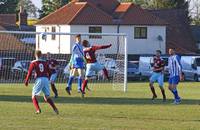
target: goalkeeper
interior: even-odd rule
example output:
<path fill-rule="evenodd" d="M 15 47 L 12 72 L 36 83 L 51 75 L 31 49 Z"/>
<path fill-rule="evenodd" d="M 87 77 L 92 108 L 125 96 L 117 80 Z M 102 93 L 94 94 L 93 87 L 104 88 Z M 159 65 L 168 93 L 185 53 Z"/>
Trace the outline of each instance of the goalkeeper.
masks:
<path fill-rule="evenodd" d="M 84 56 L 83 47 L 81 43 L 81 35 L 77 35 L 75 38 L 76 42 L 74 46 L 73 46 L 71 59 L 70 60 L 70 69 L 71 67 L 70 76 L 67 84 L 66 91 L 70 96 L 71 94 L 71 88 L 72 84 L 76 71 L 77 71 L 79 76 L 78 79 L 78 92 L 81 92 L 82 80 L 84 76 L 84 68 L 85 60 Z"/>
<path fill-rule="evenodd" d="M 85 94 L 85 89 L 87 85 L 89 78 L 93 76 L 92 75 L 94 71 L 97 72 L 101 70 L 103 70 L 105 76 L 109 81 L 108 72 L 104 66 L 97 62 L 95 54 L 96 51 L 102 49 L 110 48 L 112 46 L 111 44 L 103 46 L 90 46 L 89 42 L 86 40 L 84 40 L 82 44 L 84 48 L 84 55 L 87 62 L 86 69 L 86 73 L 85 78 L 82 85 L 82 94 Z"/>

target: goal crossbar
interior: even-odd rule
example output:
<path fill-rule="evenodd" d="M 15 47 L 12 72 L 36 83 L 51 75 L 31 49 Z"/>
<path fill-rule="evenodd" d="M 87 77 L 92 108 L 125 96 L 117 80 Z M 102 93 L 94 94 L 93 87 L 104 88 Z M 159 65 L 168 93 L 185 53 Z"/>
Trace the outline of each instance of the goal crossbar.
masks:
<path fill-rule="evenodd" d="M 91 35 L 104 36 L 128 36 L 124 33 L 81 33 L 75 32 L 77 33 L 71 33 L 57 32 L 37 32 L 23 31 L 0 31 L 0 33 L 15 34 L 34 34 L 41 35 L 39 34 L 48 35 L 75 35 L 79 34 L 85 36 Z"/>

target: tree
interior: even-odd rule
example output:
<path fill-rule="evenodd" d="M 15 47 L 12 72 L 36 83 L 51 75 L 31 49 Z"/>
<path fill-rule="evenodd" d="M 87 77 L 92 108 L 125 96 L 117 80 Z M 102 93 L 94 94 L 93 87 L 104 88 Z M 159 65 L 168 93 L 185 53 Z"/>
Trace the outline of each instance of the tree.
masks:
<path fill-rule="evenodd" d="M 176 8 L 189 8 L 189 2 L 185 0 L 171 0 L 172 2 L 172 4 L 174 4 Z"/>
<path fill-rule="evenodd" d="M 189 1 L 191 0 L 185 1 L 187 0 L 122 0 L 122 2 L 133 2 L 137 4 L 146 9 L 154 9 L 152 10 L 159 9 L 182 9 L 186 12 L 185 13 L 188 17 L 189 21 L 191 21 L 191 18 L 189 14 L 190 14 L 189 9 Z"/>
<path fill-rule="evenodd" d="M 68 0 L 42 0 L 42 8 L 39 12 L 40 14 L 40 18 L 47 16 L 47 15 L 63 6 L 64 5 L 68 3 Z"/>
<path fill-rule="evenodd" d="M 149 1 L 145 1 L 142 5 L 144 7 L 150 9 L 158 9 L 167 8 L 171 8 L 172 7 L 172 3 L 168 0 L 147 0 Z"/>
<path fill-rule="evenodd" d="M 192 24 L 196 25 L 200 25 L 200 0 L 193 0 L 192 3 L 193 1 L 193 5 L 191 7 L 190 11 L 192 20 Z"/>
<path fill-rule="evenodd" d="M 122 2 L 132 2 L 136 3 L 136 4 L 148 9 L 164 9 L 162 8 L 166 9 L 169 8 L 167 9 L 172 8 L 187 8 L 188 6 L 188 2 L 185 0 L 122 0 Z"/>
<path fill-rule="evenodd" d="M 0 12 L 4 14 L 15 14 L 17 9 L 17 4 L 19 0 L 1 0 L 0 3 Z"/>
<path fill-rule="evenodd" d="M 17 10 L 20 10 L 20 6 L 22 6 L 27 12 L 29 16 L 33 17 L 37 17 L 37 13 L 38 9 L 32 2 L 31 0 L 19 0 L 17 8 Z"/>

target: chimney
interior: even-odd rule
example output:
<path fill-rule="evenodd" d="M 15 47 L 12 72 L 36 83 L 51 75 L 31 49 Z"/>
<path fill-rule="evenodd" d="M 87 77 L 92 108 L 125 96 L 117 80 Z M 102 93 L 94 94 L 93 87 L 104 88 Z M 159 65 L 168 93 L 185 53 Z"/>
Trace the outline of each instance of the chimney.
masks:
<path fill-rule="evenodd" d="M 20 6 L 20 11 L 18 15 L 19 17 L 19 24 L 20 28 L 23 26 L 27 26 L 27 19 L 28 15 L 25 10 L 24 10 L 22 6 Z"/>

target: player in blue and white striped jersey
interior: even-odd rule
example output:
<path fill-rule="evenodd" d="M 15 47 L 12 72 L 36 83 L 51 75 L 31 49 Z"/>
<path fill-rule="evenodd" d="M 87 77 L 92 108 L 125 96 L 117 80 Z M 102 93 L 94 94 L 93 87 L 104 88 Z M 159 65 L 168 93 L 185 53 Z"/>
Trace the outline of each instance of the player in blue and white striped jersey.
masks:
<path fill-rule="evenodd" d="M 66 90 L 69 95 L 71 95 L 70 91 L 71 91 L 72 84 L 76 71 L 77 71 L 79 76 L 78 81 L 78 92 L 81 92 L 82 81 L 84 74 L 84 69 L 85 59 L 84 55 L 83 48 L 81 41 L 81 35 L 77 35 L 75 38 L 76 42 L 73 47 L 72 50 L 72 54 L 70 62 L 70 68 L 72 69 L 70 75 L 67 85 Z"/>
<path fill-rule="evenodd" d="M 180 62 L 180 58 L 181 60 L 180 56 L 176 55 L 175 50 L 174 48 L 170 48 L 169 50 L 169 54 L 170 56 L 168 60 L 168 67 L 170 76 L 169 77 L 169 90 L 173 93 L 175 100 L 174 99 L 174 104 L 179 104 L 181 101 L 181 99 L 178 94 L 177 87 L 177 86 L 181 80 L 183 80 L 182 70 L 182 66 Z"/>

